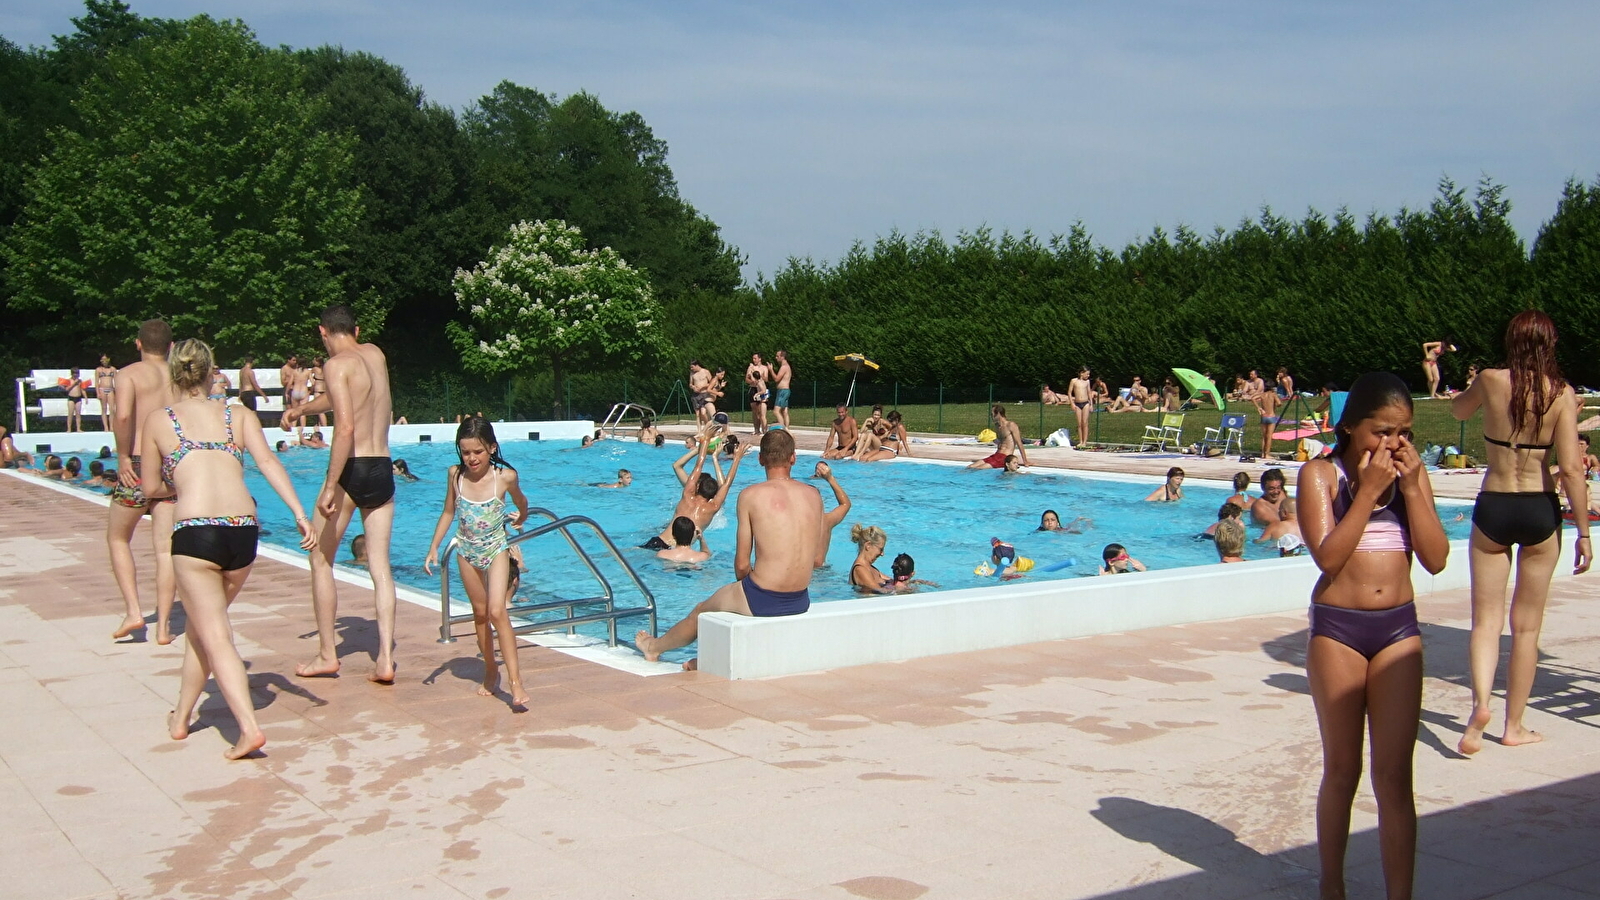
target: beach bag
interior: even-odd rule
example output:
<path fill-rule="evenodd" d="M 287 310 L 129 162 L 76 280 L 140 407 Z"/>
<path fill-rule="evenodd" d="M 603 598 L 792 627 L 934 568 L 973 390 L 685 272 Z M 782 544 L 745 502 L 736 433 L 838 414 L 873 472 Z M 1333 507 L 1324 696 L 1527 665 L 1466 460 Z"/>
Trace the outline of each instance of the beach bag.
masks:
<path fill-rule="evenodd" d="M 1070 433 L 1068 429 L 1064 427 L 1046 437 L 1044 443 L 1046 447 L 1060 447 L 1072 449 L 1072 441 Z"/>

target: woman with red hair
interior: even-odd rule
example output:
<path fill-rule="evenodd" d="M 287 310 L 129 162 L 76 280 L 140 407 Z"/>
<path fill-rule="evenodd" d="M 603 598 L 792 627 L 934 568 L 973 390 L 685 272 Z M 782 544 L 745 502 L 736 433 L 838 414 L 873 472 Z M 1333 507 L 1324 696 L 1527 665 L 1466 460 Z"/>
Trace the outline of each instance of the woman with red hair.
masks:
<path fill-rule="evenodd" d="M 1468 652 L 1473 706 L 1459 748 L 1464 755 L 1478 752 L 1491 715 L 1489 704 L 1499 656 L 1500 635 L 1506 618 L 1507 586 L 1513 564 L 1512 547 L 1516 547 L 1516 580 L 1510 606 L 1512 641 L 1506 689 L 1506 720 L 1501 742 L 1505 747 L 1537 742 L 1542 736 L 1524 726 L 1523 717 L 1536 671 L 1539 636 L 1550 584 L 1561 549 L 1561 506 L 1546 458 L 1553 448 L 1558 458 L 1561 485 L 1571 509 L 1586 510 L 1587 494 L 1576 426 L 1579 402 L 1555 363 L 1556 330 L 1548 315 L 1531 309 L 1512 318 L 1505 332 L 1506 368 L 1482 370 L 1467 389 L 1452 399 L 1452 414 L 1460 421 L 1483 409 L 1487 469 L 1474 509 L 1469 552 L 1473 621 Z M 1576 516 L 1577 536 L 1574 575 L 1587 571 L 1592 559 L 1588 518 Z"/>

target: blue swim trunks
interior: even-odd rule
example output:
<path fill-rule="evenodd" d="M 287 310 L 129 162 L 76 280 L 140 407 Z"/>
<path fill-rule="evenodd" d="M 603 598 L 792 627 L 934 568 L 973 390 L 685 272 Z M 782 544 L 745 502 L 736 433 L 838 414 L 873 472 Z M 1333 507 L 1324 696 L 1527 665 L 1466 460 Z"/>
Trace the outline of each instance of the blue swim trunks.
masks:
<path fill-rule="evenodd" d="M 754 617 L 774 617 L 796 615 L 806 612 L 809 608 L 809 592 L 807 588 L 796 591 L 769 591 L 756 584 L 750 576 L 746 576 L 741 582 L 747 603 Z"/>
<path fill-rule="evenodd" d="M 790 404 L 790 398 L 791 392 L 789 388 L 776 389 L 776 395 L 774 405 L 777 408 L 788 408 Z"/>

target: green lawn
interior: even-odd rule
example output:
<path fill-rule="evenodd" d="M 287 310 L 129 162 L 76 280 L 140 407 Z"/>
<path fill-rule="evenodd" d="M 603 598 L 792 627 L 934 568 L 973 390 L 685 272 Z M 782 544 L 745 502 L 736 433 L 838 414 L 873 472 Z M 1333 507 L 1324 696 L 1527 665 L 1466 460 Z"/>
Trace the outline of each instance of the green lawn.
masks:
<path fill-rule="evenodd" d="M 973 435 L 991 425 L 986 401 L 965 403 L 904 404 L 898 407 L 910 432 Z M 1480 416 L 1461 424 L 1451 416 L 1448 401 L 1417 400 L 1413 429 L 1419 444 L 1464 445 L 1467 455 L 1483 459 L 1483 444 Z M 1131 413 L 1111 414 L 1098 412 L 1090 419 L 1090 445 L 1138 445 L 1146 426 L 1160 423 L 1160 413 Z M 1046 406 L 1036 402 L 1006 403 L 1009 417 L 1019 425 L 1025 438 L 1039 439 L 1062 427 L 1077 430 L 1070 407 Z M 1183 423 L 1182 440 L 1185 445 L 1201 440 L 1206 426 L 1218 426 L 1222 414 L 1213 408 L 1186 412 Z M 792 424 L 825 426 L 832 420 L 832 409 L 804 407 L 790 410 Z M 1252 405 L 1240 404 L 1233 408 L 1248 415 L 1244 445 L 1250 454 L 1259 451 L 1261 435 L 1258 418 Z M 1287 453 L 1294 449 L 1289 441 L 1276 441 L 1274 452 Z M 749 412 L 733 412 L 732 417 L 735 422 L 749 423 Z M 854 412 L 859 420 L 869 414 L 870 408 L 859 405 Z M 1311 405 L 1301 410 L 1297 404 L 1291 414 L 1309 416 Z"/>

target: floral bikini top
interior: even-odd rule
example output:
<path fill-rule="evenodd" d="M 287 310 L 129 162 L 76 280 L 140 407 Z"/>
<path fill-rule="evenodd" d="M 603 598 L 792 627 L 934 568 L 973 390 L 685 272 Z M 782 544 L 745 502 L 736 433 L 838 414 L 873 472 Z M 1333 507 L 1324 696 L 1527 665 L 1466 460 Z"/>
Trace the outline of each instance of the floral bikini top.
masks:
<path fill-rule="evenodd" d="M 239 446 L 235 443 L 231 422 L 231 406 L 225 406 L 223 418 L 227 437 L 226 441 L 194 441 L 185 437 L 180 423 L 172 407 L 165 408 L 178 439 L 178 446 L 172 453 L 164 458 L 162 464 L 162 478 L 168 484 L 172 484 L 172 476 L 180 460 L 192 450 L 211 450 L 231 453 L 238 462 L 243 466 L 243 454 Z"/>

